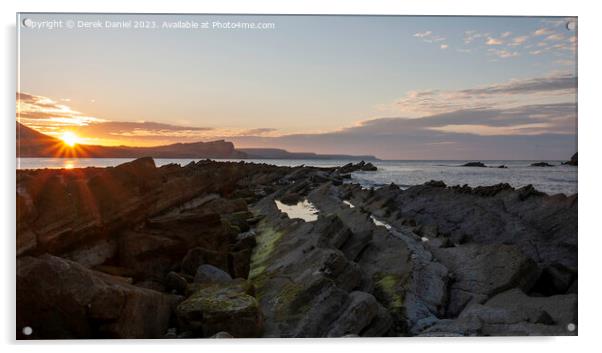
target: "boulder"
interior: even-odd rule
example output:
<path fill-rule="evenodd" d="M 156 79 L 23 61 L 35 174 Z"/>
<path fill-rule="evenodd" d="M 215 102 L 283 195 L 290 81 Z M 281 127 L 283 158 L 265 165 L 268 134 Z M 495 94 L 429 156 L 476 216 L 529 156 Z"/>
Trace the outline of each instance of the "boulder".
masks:
<path fill-rule="evenodd" d="M 231 276 L 226 272 L 214 266 L 205 264 L 199 266 L 196 272 L 194 279 L 194 283 L 212 283 L 227 282 L 232 280 Z"/>
<path fill-rule="evenodd" d="M 172 291 L 178 294 L 185 294 L 188 286 L 188 282 L 185 276 L 181 274 L 171 271 L 166 275 L 165 284 L 167 290 Z"/>
<path fill-rule="evenodd" d="M 38 257 L 20 257 L 17 262 L 17 338 L 61 338 L 65 339 L 84 338 L 159 338 L 164 335 L 168 327 L 173 299 L 169 296 L 155 291 L 134 286 L 122 278 L 90 270 L 74 262 L 49 255 Z M 21 327 L 29 326 L 33 328 L 33 335 L 25 337 L 21 332 Z"/>
<path fill-rule="evenodd" d="M 180 326 L 184 330 L 190 330 L 203 337 L 210 337 L 222 331 L 226 331 L 235 337 L 257 337 L 262 333 L 263 320 L 260 308 L 256 299 L 249 294 L 248 283 L 235 281 L 228 283 L 215 283 L 198 287 L 193 294 L 177 306 L 176 312 Z"/>

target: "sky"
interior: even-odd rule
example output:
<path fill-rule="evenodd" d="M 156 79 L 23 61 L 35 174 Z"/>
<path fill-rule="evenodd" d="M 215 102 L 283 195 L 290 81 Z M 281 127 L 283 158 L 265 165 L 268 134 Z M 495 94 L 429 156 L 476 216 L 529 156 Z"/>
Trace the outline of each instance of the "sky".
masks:
<path fill-rule="evenodd" d="M 143 146 L 222 139 L 234 142 L 237 147 L 276 147 L 299 152 L 371 154 L 384 159 L 568 159 L 577 149 L 577 117 L 576 18 L 552 17 L 263 16 L 185 15 L 120 15 L 22 14 L 19 19 L 19 79 L 17 101 L 18 121 L 45 133 L 60 137 L 66 130 L 77 134 L 80 143 Z M 228 28 L 228 23 L 259 26 L 263 28 Z M 115 28 L 118 24 L 142 27 L 138 28 Z"/>

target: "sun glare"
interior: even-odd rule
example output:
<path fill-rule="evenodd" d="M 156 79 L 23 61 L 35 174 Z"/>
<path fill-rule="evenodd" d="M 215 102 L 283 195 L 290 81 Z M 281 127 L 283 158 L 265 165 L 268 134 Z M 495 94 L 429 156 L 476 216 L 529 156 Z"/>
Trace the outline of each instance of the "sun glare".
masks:
<path fill-rule="evenodd" d="M 67 131 L 62 134 L 61 138 L 65 144 L 71 147 L 73 147 L 77 144 L 79 139 L 77 135 L 74 133 L 70 131 Z"/>

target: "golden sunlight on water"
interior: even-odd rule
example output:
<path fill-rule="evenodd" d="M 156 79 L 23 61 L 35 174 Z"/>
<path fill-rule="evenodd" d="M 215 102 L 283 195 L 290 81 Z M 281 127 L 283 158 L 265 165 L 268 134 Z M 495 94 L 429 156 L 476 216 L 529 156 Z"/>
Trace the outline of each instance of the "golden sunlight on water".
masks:
<path fill-rule="evenodd" d="M 64 160 L 63 168 L 67 169 L 71 169 L 75 168 L 75 161 L 71 160 L 66 160 L 65 162 Z"/>

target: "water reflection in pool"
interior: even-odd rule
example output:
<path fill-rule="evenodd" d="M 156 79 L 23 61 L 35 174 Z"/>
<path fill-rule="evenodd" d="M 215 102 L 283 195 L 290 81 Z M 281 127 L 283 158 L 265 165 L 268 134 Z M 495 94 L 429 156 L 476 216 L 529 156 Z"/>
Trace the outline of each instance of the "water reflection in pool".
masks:
<path fill-rule="evenodd" d="M 301 201 L 294 205 L 287 205 L 283 203 L 278 200 L 274 200 L 276 205 L 280 211 L 286 213 L 288 217 L 292 219 L 297 218 L 301 219 L 307 222 L 311 222 L 317 220 L 318 216 L 318 210 L 312 203 L 307 200 Z"/>

